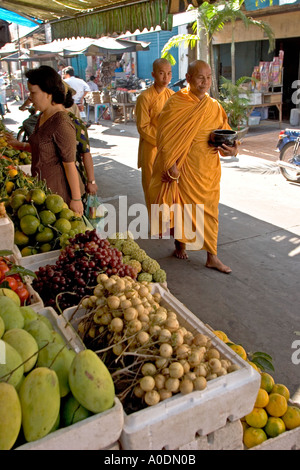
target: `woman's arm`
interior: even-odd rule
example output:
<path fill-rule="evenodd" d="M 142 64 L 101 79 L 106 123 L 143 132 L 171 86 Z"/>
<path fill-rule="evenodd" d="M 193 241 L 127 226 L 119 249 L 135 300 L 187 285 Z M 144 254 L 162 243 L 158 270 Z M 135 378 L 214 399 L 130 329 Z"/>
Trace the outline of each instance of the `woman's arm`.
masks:
<path fill-rule="evenodd" d="M 87 152 L 82 154 L 82 158 L 84 166 L 86 171 L 87 177 L 87 181 L 86 190 L 88 194 L 96 194 L 98 189 L 97 183 L 92 181 L 95 181 L 94 170 L 93 161 L 90 152 Z"/>
<path fill-rule="evenodd" d="M 84 211 L 83 209 L 83 205 L 81 197 L 80 187 L 78 174 L 75 162 L 63 162 L 63 166 L 65 171 L 66 177 L 70 187 L 71 193 L 72 198 L 69 206 L 71 210 L 78 214 L 82 216 Z"/>
<path fill-rule="evenodd" d="M 27 142 L 21 142 L 19 141 L 10 134 L 8 133 L 7 132 L 6 137 L 7 143 L 13 147 L 15 149 L 28 152 L 31 152 L 31 147 L 29 143 Z"/>

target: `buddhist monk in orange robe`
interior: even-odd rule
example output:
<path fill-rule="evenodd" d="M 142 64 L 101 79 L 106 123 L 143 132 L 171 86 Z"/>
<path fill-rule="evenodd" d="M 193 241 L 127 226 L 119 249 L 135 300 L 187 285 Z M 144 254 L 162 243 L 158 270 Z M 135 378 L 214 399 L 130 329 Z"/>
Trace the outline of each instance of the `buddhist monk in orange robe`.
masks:
<path fill-rule="evenodd" d="M 225 111 L 219 103 L 208 95 L 208 91 L 211 85 L 211 68 L 206 62 L 197 60 L 190 64 L 186 76 L 188 86 L 174 94 L 168 101 L 160 114 L 157 133 L 157 154 L 153 165 L 153 169 L 149 192 L 151 208 L 151 235 L 164 235 L 165 228 L 169 225 L 169 233 L 175 238 L 175 248 L 174 255 L 181 259 L 187 258 L 186 250 L 190 249 L 195 250 L 202 249 L 207 251 L 206 266 L 227 273 L 231 273 L 231 268 L 222 263 L 217 254 L 218 220 L 218 207 L 220 195 L 220 188 L 221 168 L 219 154 L 223 156 L 232 156 L 237 155 L 237 143 L 232 147 L 225 145 L 216 148 L 209 144 L 210 134 L 215 129 L 230 129 Z M 173 207 L 179 208 L 176 219 L 175 212 L 167 212 L 164 216 L 165 226 L 162 221 L 158 222 L 157 208 L 164 206 L 168 208 Z M 191 228 L 186 231 L 186 226 Z"/>
<path fill-rule="evenodd" d="M 141 168 L 142 178 L 142 184 L 146 203 L 149 210 L 148 199 L 149 201 L 148 192 L 152 171 L 153 162 L 157 151 L 156 142 L 156 137 L 158 117 L 163 107 L 168 99 L 175 91 L 167 88 L 172 78 L 172 71 L 170 63 L 165 59 L 160 58 L 154 61 L 152 75 L 154 79 L 154 84 L 139 95 L 136 105 L 136 116 L 137 128 L 140 136 L 138 154 L 138 168 Z"/>

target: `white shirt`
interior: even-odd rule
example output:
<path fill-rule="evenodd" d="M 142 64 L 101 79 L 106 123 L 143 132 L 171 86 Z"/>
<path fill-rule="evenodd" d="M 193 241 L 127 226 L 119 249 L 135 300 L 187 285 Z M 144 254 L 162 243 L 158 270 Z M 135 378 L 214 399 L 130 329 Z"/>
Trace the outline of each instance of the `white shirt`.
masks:
<path fill-rule="evenodd" d="M 73 77 L 66 78 L 63 80 L 73 88 L 76 92 L 76 93 L 73 97 L 75 104 L 79 104 L 82 98 L 85 93 L 90 91 L 89 85 L 83 80 L 72 76 Z"/>

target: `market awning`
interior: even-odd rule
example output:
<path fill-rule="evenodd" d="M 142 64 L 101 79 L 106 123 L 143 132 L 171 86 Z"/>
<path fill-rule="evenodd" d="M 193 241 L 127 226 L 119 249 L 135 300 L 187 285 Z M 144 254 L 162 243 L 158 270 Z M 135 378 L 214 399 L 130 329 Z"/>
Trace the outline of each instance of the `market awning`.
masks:
<path fill-rule="evenodd" d="M 1 61 L 14 62 L 22 61 L 26 61 L 29 59 L 29 55 L 26 53 L 18 52 L 14 52 L 16 53 L 11 54 L 0 59 Z"/>
<path fill-rule="evenodd" d="M 13 0 L 1 0 L 1 7 L 8 10 L 35 20 L 41 20 L 44 22 L 51 22 L 52 34 L 53 39 L 77 37 L 82 36 L 98 38 L 103 35 L 120 34 L 128 31 L 132 32 L 141 29 L 159 26 L 164 30 L 172 30 L 172 16 L 168 12 L 168 0 L 65 0 L 61 1 L 53 0 Z"/>
<path fill-rule="evenodd" d="M 68 57 L 80 54 L 85 54 L 86 56 L 93 55 L 101 55 L 109 53 L 112 54 L 121 54 L 127 52 L 134 52 L 146 50 L 149 50 L 149 42 L 135 41 L 123 39 L 114 38 L 110 37 L 103 37 L 97 40 L 92 40 L 88 46 L 83 49 L 79 50 L 75 50 L 68 47 L 63 50 L 64 57 Z"/>

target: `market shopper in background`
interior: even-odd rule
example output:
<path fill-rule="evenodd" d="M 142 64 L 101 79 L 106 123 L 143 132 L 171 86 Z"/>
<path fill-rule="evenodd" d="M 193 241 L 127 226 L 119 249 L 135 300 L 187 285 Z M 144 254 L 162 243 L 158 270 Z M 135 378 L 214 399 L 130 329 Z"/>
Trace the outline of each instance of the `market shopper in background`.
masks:
<path fill-rule="evenodd" d="M 137 129 L 140 135 L 138 153 L 138 168 L 141 168 L 142 178 L 142 183 L 145 200 L 149 211 L 149 198 L 148 194 L 153 164 L 157 149 L 156 144 L 157 123 L 159 115 L 165 104 L 174 91 L 168 88 L 168 86 L 172 78 L 172 69 L 170 63 L 165 59 L 159 58 L 154 61 L 152 75 L 154 79 L 154 84 L 139 95 L 136 104 L 136 117 Z"/>
<path fill-rule="evenodd" d="M 95 76 L 90 76 L 90 78 L 88 82 L 87 83 L 90 89 L 90 91 L 99 91 L 99 89 L 97 83 L 94 81 L 96 80 Z"/>
<path fill-rule="evenodd" d="M 213 268 L 227 274 L 231 272 L 231 268 L 222 263 L 217 255 L 218 221 L 218 209 L 220 194 L 220 187 L 221 169 L 219 153 L 223 156 L 232 156 L 237 154 L 237 142 L 233 148 L 225 145 L 216 148 L 209 145 L 210 134 L 215 129 L 230 129 L 225 111 L 217 100 L 212 99 L 208 94 L 211 84 L 211 68 L 205 61 L 197 60 L 189 65 L 186 77 L 188 86 L 174 94 L 167 102 L 159 117 L 157 136 L 157 155 L 154 162 L 152 176 L 149 191 L 152 216 L 156 206 L 164 203 L 170 207 L 174 204 L 181 208 L 181 219 L 170 218 L 170 233 L 175 239 L 175 248 L 174 255 L 182 260 L 187 258 L 186 249 L 197 250 L 203 249 L 207 251 L 206 267 Z M 183 228 L 192 226 L 192 231 L 195 235 L 193 239 L 185 237 L 185 233 L 179 238 L 176 232 L 179 226 Z M 204 226 L 196 211 L 201 204 L 204 211 Z M 156 221 L 156 228 L 162 229 L 161 225 Z M 189 218 L 191 225 L 187 223 Z M 189 214 L 185 211 L 190 209 Z"/>
<path fill-rule="evenodd" d="M 95 179 L 93 161 L 90 151 L 90 146 L 87 128 L 76 112 L 76 105 L 73 100 L 73 94 L 75 93 L 64 81 L 66 94 L 66 98 L 64 103 L 65 109 L 72 120 L 75 127 L 77 144 L 76 153 L 76 165 L 85 188 L 85 192 L 82 196 L 84 206 L 86 207 L 87 198 L 87 194 L 96 194 L 98 189 Z M 75 110 L 73 109 L 75 104 Z"/>
<path fill-rule="evenodd" d="M 11 138 L 9 143 L 14 147 L 23 150 L 30 151 L 32 155 L 31 174 L 45 181 L 48 187 L 54 193 L 59 194 L 73 211 L 81 216 L 83 215 L 83 205 L 81 196 L 84 192 L 83 184 L 80 180 L 76 165 L 76 137 L 74 125 L 65 110 L 65 88 L 60 76 L 52 67 L 45 66 L 27 71 L 28 87 L 30 94 L 30 98 L 35 109 L 41 111 L 34 132 L 29 138 L 29 143 L 23 143 Z"/>
<path fill-rule="evenodd" d="M 84 98 L 86 94 L 90 91 L 89 85 L 83 80 L 79 78 L 75 77 L 74 67 L 68 66 L 63 69 L 62 73 L 62 77 L 65 82 L 72 88 L 76 91 L 76 93 L 73 98 L 79 109 L 80 113 L 85 113 L 84 108 Z M 85 114 L 81 114 L 81 115 L 84 120 Z"/>

